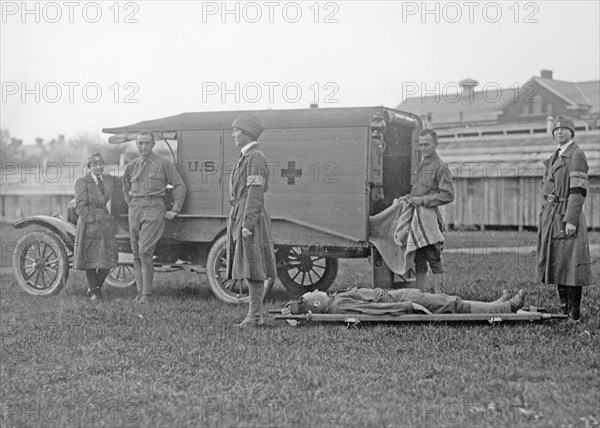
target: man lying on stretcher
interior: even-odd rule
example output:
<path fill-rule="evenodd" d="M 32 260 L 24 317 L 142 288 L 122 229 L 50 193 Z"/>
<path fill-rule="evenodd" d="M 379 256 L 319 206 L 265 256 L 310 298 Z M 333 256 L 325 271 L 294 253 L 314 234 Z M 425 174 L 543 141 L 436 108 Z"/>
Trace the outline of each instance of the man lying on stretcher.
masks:
<path fill-rule="evenodd" d="M 297 301 L 292 301 L 287 304 L 292 314 L 298 314 L 310 312 L 315 313 L 382 315 L 399 315 L 417 312 L 423 312 L 427 314 L 482 313 L 506 313 L 515 312 L 524 306 L 524 289 L 519 290 L 517 294 L 509 300 L 507 290 L 503 290 L 503 295 L 497 300 L 493 302 L 467 301 L 455 296 L 440 294 L 430 294 L 417 289 L 408 288 L 406 289 L 354 288 L 349 290 L 335 293 L 331 295 L 321 291 L 314 291 L 306 293 Z"/>

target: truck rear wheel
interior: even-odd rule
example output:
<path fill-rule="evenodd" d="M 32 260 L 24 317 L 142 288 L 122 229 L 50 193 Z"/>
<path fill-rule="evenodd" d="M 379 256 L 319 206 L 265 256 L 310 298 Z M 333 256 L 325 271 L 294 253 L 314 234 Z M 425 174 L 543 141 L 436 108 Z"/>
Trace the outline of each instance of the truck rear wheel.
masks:
<path fill-rule="evenodd" d="M 225 235 L 217 239 L 213 245 L 208 255 L 206 268 L 209 284 L 213 293 L 218 299 L 227 303 L 231 303 L 235 304 L 246 303 L 249 301 L 249 290 L 244 280 L 231 280 L 227 279 L 227 236 Z"/>
<path fill-rule="evenodd" d="M 112 269 L 111 270 L 105 280 L 105 283 L 110 286 L 120 288 L 124 288 L 132 286 L 136 284 L 133 265 L 133 255 L 129 253 L 120 253 L 119 254 L 118 266 Z"/>
<path fill-rule="evenodd" d="M 338 267 L 338 260 L 335 258 L 331 258 L 311 256 L 307 254 L 299 247 L 283 247 L 278 249 L 277 255 L 278 259 L 278 268 L 277 266 L 278 277 L 286 289 L 294 298 L 298 298 L 304 293 L 316 290 L 325 291 L 329 289 L 333 283 L 337 275 Z"/>
<path fill-rule="evenodd" d="M 13 266 L 16 278 L 21 288 L 29 294 L 41 296 L 58 294 L 65 285 L 69 268 L 69 260 L 66 247 L 60 238 L 50 231 L 39 230 L 25 234 L 18 242 L 13 255 Z"/>

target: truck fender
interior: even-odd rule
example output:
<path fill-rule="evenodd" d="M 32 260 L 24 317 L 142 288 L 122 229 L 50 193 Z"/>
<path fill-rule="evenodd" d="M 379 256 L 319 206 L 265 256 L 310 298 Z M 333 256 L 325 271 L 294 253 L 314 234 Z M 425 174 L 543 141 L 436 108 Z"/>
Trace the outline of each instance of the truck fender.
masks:
<path fill-rule="evenodd" d="M 19 229 L 34 225 L 49 229 L 62 239 L 66 246 L 72 251 L 74 247 L 74 242 L 76 231 L 76 226 L 58 217 L 40 215 L 38 216 L 28 217 L 18 221 L 13 224 L 14 228 Z"/>

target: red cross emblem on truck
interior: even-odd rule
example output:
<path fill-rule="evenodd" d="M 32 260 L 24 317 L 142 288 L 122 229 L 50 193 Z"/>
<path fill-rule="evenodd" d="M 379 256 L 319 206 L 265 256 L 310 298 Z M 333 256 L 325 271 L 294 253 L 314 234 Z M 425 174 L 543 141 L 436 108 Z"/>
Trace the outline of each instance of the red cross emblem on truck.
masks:
<path fill-rule="evenodd" d="M 281 168 L 281 178 L 287 178 L 287 185 L 295 185 L 296 178 L 302 178 L 302 169 L 296 167 L 295 161 L 288 161 L 287 168 Z"/>

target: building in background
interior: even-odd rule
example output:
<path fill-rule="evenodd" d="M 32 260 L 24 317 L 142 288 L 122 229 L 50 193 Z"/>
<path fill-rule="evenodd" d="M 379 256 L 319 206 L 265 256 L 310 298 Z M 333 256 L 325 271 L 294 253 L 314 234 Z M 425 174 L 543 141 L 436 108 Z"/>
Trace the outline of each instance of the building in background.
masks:
<path fill-rule="evenodd" d="M 589 166 L 589 191 L 584 207 L 588 228 L 600 230 L 600 81 L 570 82 L 555 80 L 551 70 L 542 70 L 541 75 L 532 77 L 524 84 L 502 89 L 495 83 L 480 84 L 470 77 L 453 86 L 461 91 L 446 92 L 443 87 L 439 93 L 408 98 L 398 105 L 397 109 L 418 114 L 423 118 L 425 126 L 437 129 L 440 140 L 439 155 L 448 163 L 455 178 L 456 197 L 454 202 L 441 208 L 449 224 L 458 228 L 465 226 L 476 226 L 480 228 L 536 228 L 542 200 L 539 188 L 544 170 L 543 161 L 548 158 L 556 147 L 551 135 L 553 119 L 561 113 L 575 118 L 576 141 L 587 155 Z"/>

